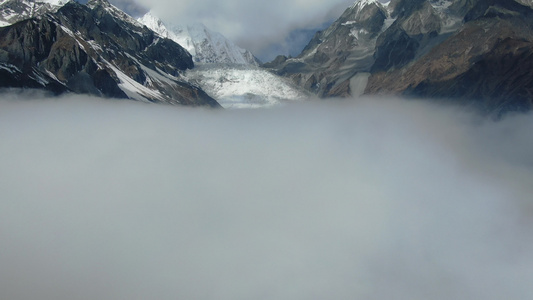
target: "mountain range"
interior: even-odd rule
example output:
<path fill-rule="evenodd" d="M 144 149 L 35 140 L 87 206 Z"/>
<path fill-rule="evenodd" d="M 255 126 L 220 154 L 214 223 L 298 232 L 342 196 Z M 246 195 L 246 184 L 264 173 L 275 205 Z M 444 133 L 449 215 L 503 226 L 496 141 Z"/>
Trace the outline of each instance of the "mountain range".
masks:
<path fill-rule="evenodd" d="M 68 2 L 59 8 L 0 29 L 0 86 L 7 87 L 41 88 L 56 93 L 70 92 L 117 98 L 123 98 L 149 102 L 191 105 L 204 105 L 218 107 L 218 103 L 199 88 L 192 85 L 181 75 L 183 71 L 194 67 L 191 55 L 182 47 L 173 41 L 161 37 L 104 0 L 91 0 L 85 5 L 74 2 Z"/>
<path fill-rule="evenodd" d="M 41 88 L 56 93 L 70 92 L 91 94 L 99 96 L 175 104 L 235 107 L 257 107 L 281 103 L 286 100 L 301 100 L 314 94 L 321 98 L 338 97 L 357 97 L 363 95 L 397 95 L 457 103 L 479 107 L 484 111 L 497 113 L 512 110 L 530 110 L 533 103 L 533 0 L 395 0 L 385 3 L 375 0 L 358 0 L 325 30 L 318 32 L 297 57 L 278 56 L 274 61 L 260 65 L 251 52 L 243 49 L 201 24 L 178 25 L 164 22 L 150 12 L 136 20 L 104 0 L 91 0 L 86 5 L 58 0 L 35 1 L 25 0 L 3 0 L 0 5 L 0 58 L 0 87 Z"/>

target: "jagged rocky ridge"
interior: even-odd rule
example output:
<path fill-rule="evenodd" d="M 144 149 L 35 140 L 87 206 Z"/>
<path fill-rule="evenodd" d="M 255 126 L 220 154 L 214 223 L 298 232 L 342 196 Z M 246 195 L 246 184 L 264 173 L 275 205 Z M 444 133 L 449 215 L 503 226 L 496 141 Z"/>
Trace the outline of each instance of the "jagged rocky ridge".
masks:
<path fill-rule="evenodd" d="M 327 29 L 317 34 L 297 58 L 280 57 L 263 66 L 289 79 L 296 85 L 322 97 L 353 96 L 364 94 L 394 94 L 440 99 L 478 106 L 489 112 L 531 109 L 533 94 L 533 0 L 393 0 L 385 5 L 376 0 L 359 0 L 346 10 L 341 17 Z M 155 33 L 104 0 L 92 0 L 86 5 L 70 2 L 64 5 L 63 0 L 6 0 L 0 2 L 0 26 L 16 23 L 0 29 L 0 86 L 42 88 L 57 93 L 68 91 L 104 96 L 177 104 L 218 106 L 217 102 L 198 87 L 206 88 L 211 95 L 224 98 L 224 102 L 233 107 L 272 105 L 284 97 L 303 98 L 306 94 L 278 79 L 271 85 L 272 76 L 254 67 L 250 69 L 228 65 L 213 65 L 187 73 L 194 65 L 192 56 L 182 47 L 165 36 L 164 32 Z M 199 61 L 216 62 L 217 57 L 196 55 Z M 273 86 L 279 95 L 269 98 Z M 200 50 L 205 53 L 217 52 Z"/>
<path fill-rule="evenodd" d="M 5 87 L 19 87 L 42 88 L 57 93 L 69 91 L 106 97 L 126 98 L 150 102 L 190 105 L 203 105 L 218 107 L 218 103 L 199 88 L 189 83 L 180 73 L 194 66 L 191 55 L 174 41 L 161 37 L 104 0 L 91 0 L 85 5 L 74 2 L 67 3 L 55 12 L 44 14 L 36 18 L 28 19 L 0 29 L 0 86 Z"/>
<path fill-rule="evenodd" d="M 490 112 L 531 109 L 533 102 L 533 18 L 532 0 L 396 0 L 383 4 L 376 0 L 359 0 L 346 10 L 342 16 L 327 29 L 318 33 L 298 57 L 294 58 L 279 57 L 274 61 L 263 66 L 269 68 L 322 97 L 355 96 L 362 94 L 391 94 L 424 97 L 474 105 Z"/>

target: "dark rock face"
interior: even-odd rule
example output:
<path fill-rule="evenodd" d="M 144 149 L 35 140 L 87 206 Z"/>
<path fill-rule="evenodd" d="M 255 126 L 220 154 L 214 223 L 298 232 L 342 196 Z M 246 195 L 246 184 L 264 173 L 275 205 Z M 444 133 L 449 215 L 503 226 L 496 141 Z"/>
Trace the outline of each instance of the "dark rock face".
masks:
<path fill-rule="evenodd" d="M 3 70 L 3 85 L 41 88 L 53 90 L 57 92 L 69 91 L 106 97 L 127 98 L 145 101 L 176 104 L 218 106 L 217 102 L 199 89 L 188 84 L 180 76 L 180 72 L 193 67 L 192 57 L 187 51 L 173 41 L 161 38 L 147 28 L 138 24 L 128 16 L 104 0 L 92 0 L 86 6 L 71 1 L 54 13 L 49 13 L 37 18 L 22 21 L 11 26 L 0 29 L 0 69 Z"/>
<path fill-rule="evenodd" d="M 384 32 L 379 37 L 376 45 L 374 57 L 375 57 L 375 62 L 370 72 L 374 73 L 382 71 L 387 71 L 394 68 L 400 68 L 411 62 L 417 55 L 422 47 L 430 43 L 432 39 L 437 37 L 440 30 L 442 21 L 429 2 L 417 0 L 418 1 L 397 1 L 391 13 L 392 16 L 397 16 L 396 21 Z"/>
<path fill-rule="evenodd" d="M 488 112 L 531 109 L 533 97 L 533 10 L 531 0 L 392 0 L 387 7 L 368 2 L 365 8 L 354 9 L 358 2 L 344 13 L 330 28 L 318 33 L 298 58 L 274 62 L 270 65 L 280 74 L 291 78 L 298 84 L 322 97 L 339 96 L 357 96 L 357 87 L 364 86 L 364 94 L 397 94 L 415 97 L 433 98 L 476 106 Z M 359 29 L 364 29 L 367 33 L 361 38 Z M 353 59 L 357 53 L 360 59 Z"/>
<path fill-rule="evenodd" d="M 274 68 L 282 64 L 287 61 L 288 57 L 287 57 L 283 55 L 278 55 L 273 61 L 262 64 L 261 67 L 266 68 Z"/>
<path fill-rule="evenodd" d="M 433 48 L 426 54 L 400 69 L 384 72 L 376 72 L 370 77 L 366 90 L 368 94 L 385 93 L 402 94 L 416 97 L 433 98 L 476 106 L 489 113 L 499 113 L 510 110 L 528 110 L 532 108 L 533 94 L 533 68 L 533 25 L 530 8 L 516 4 L 501 6 L 495 1 L 493 6 L 484 6 L 485 13 L 464 24 L 460 30 Z M 468 17 L 478 13 L 479 6 L 467 13 Z M 505 17 L 501 14 L 494 15 L 494 11 L 505 12 Z"/>
<path fill-rule="evenodd" d="M 452 79 L 437 82 L 423 81 L 415 87 L 405 90 L 406 94 L 446 99 L 461 99 L 463 103 L 476 105 L 489 112 L 520 111 L 530 110 L 533 106 L 533 49 L 533 42 L 508 38 L 497 43 L 488 54 L 484 56 L 474 63 L 468 71 Z"/>
<path fill-rule="evenodd" d="M 403 66 L 410 62 L 415 56 L 420 45 L 416 38 L 410 36 L 401 28 L 395 25 L 394 27 L 390 28 L 379 37 L 375 51 L 374 58 L 375 56 L 375 61 L 371 69 L 373 73 L 381 71 L 386 71 L 394 68 L 398 68 Z"/>
<path fill-rule="evenodd" d="M 415 12 L 422 8 L 427 2 L 424 0 L 398 0 L 394 1 L 391 1 L 390 5 L 390 14 L 393 19 L 398 17 L 403 18 L 411 16 Z"/>
<path fill-rule="evenodd" d="M 369 72 L 374 62 L 373 54 L 376 41 L 378 36 L 386 25 L 387 13 L 384 7 L 377 1 L 368 5 L 355 4 L 344 12 L 342 16 L 327 29 L 317 33 L 299 56 L 291 59 L 278 59 L 264 66 L 274 70 L 277 74 L 291 78 L 296 84 L 305 88 L 322 97 L 345 95 L 349 94 L 349 79 L 360 72 Z"/>
<path fill-rule="evenodd" d="M 294 59 L 289 59 L 277 65 L 273 62 L 267 66 L 276 70 L 278 74 L 292 78 L 298 85 L 302 86 L 323 97 L 359 95 L 362 91 L 354 89 L 354 78 L 367 74 L 403 67 L 434 44 L 433 39 L 438 36 L 442 26 L 442 20 L 433 7 L 427 0 L 406 1 L 402 0 L 393 0 L 386 8 L 378 1 L 357 1 L 352 7 L 348 8 L 338 20 L 327 29 L 317 33 L 300 55 Z"/>

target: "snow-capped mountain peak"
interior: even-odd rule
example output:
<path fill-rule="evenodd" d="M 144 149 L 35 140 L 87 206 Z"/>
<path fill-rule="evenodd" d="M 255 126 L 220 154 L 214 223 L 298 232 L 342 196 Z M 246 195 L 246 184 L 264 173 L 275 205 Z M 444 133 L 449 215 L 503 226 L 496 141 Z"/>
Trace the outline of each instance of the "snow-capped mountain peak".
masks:
<path fill-rule="evenodd" d="M 149 11 L 148 13 L 136 20 L 146 26 L 161 36 L 172 40 L 176 42 L 188 51 L 191 55 L 196 56 L 196 50 L 191 38 L 188 34 L 183 32 L 187 29 L 180 26 L 172 26 L 171 29 L 168 29 L 161 19 L 156 16 L 153 12 Z"/>
<path fill-rule="evenodd" d="M 70 1 L 71 0 L 40 0 L 40 2 L 44 2 L 54 6 L 62 6 Z"/>
<path fill-rule="evenodd" d="M 195 62 L 206 63 L 222 63 L 258 65 L 258 62 L 251 52 L 239 47 L 219 33 L 208 29 L 204 24 L 200 23 L 191 24 L 187 25 L 167 24 L 160 19 L 153 12 L 149 12 L 137 20 L 163 37 L 171 39 L 179 44 L 192 54 Z"/>
<path fill-rule="evenodd" d="M 168 38 L 169 34 L 169 33 L 166 27 L 163 23 L 162 20 L 157 17 L 150 11 L 144 15 L 137 20 L 138 21 L 149 28 L 156 32 L 162 36 Z"/>
<path fill-rule="evenodd" d="M 143 24 L 129 15 L 112 4 L 107 0 L 89 0 L 86 5 L 90 8 L 94 10 L 98 7 L 100 7 L 117 19 L 118 19 L 131 24 L 137 27 L 143 27 Z M 55 0 L 50 0 L 53 1 Z"/>
<path fill-rule="evenodd" d="M 351 7 L 352 8 L 356 8 L 361 9 L 369 5 L 375 5 L 382 6 L 382 3 L 377 0 L 356 0 Z"/>

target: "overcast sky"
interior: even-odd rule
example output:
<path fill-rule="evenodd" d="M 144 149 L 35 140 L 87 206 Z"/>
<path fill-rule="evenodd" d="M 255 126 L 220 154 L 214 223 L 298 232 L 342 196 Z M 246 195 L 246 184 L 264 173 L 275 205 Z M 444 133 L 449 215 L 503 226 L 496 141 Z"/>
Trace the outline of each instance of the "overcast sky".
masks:
<path fill-rule="evenodd" d="M 251 51 L 264 62 L 271 60 L 280 54 L 287 55 L 298 55 L 313 36 L 316 31 L 323 29 L 340 16 L 344 10 L 353 4 L 356 0 L 333 0 L 329 1 L 319 0 L 277 0 L 265 1 L 231 0 L 220 1 L 216 0 L 195 1 L 191 0 L 178 1 L 168 0 L 109 0 L 115 5 L 126 10 L 131 14 L 137 15 L 146 9 L 153 10 L 155 14 L 167 22 L 181 24 L 202 23 L 212 30 L 219 32 L 240 46 Z"/>
<path fill-rule="evenodd" d="M 303 48 L 308 41 L 303 42 L 298 40 L 299 35 L 295 36 L 294 32 L 303 34 L 310 39 L 308 32 L 301 32 L 302 29 L 314 29 L 319 28 L 326 22 L 332 21 L 339 17 L 346 8 L 352 4 L 355 0 L 332 0 L 328 1 L 320 0 L 282 0 L 260 1 L 238 0 L 204 0 L 200 1 L 192 0 L 177 1 L 171 0 L 136 0 L 141 4 L 151 9 L 164 20 L 181 23 L 201 22 L 213 30 L 218 31 L 242 47 L 249 49 L 257 56 L 264 60 L 272 59 L 278 54 L 289 54 L 287 53 L 275 53 L 279 51 L 288 51 L 294 48 L 293 43 L 297 44 L 296 48 Z M 294 36 L 289 37 L 292 31 Z"/>
<path fill-rule="evenodd" d="M 12 300 L 129 299 L 298 300 L 309 299 L 438 300 L 461 299 L 533 299 L 533 202 L 533 114 L 509 115 L 498 123 L 451 107 L 394 99 L 373 99 L 299 104 L 274 109 L 249 111 L 207 110 L 144 104 L 125 100 L 114 101 L 75 96 L 35 101 L 40 95 L 20 93 L 0 97 L 0 296 Z"/>

